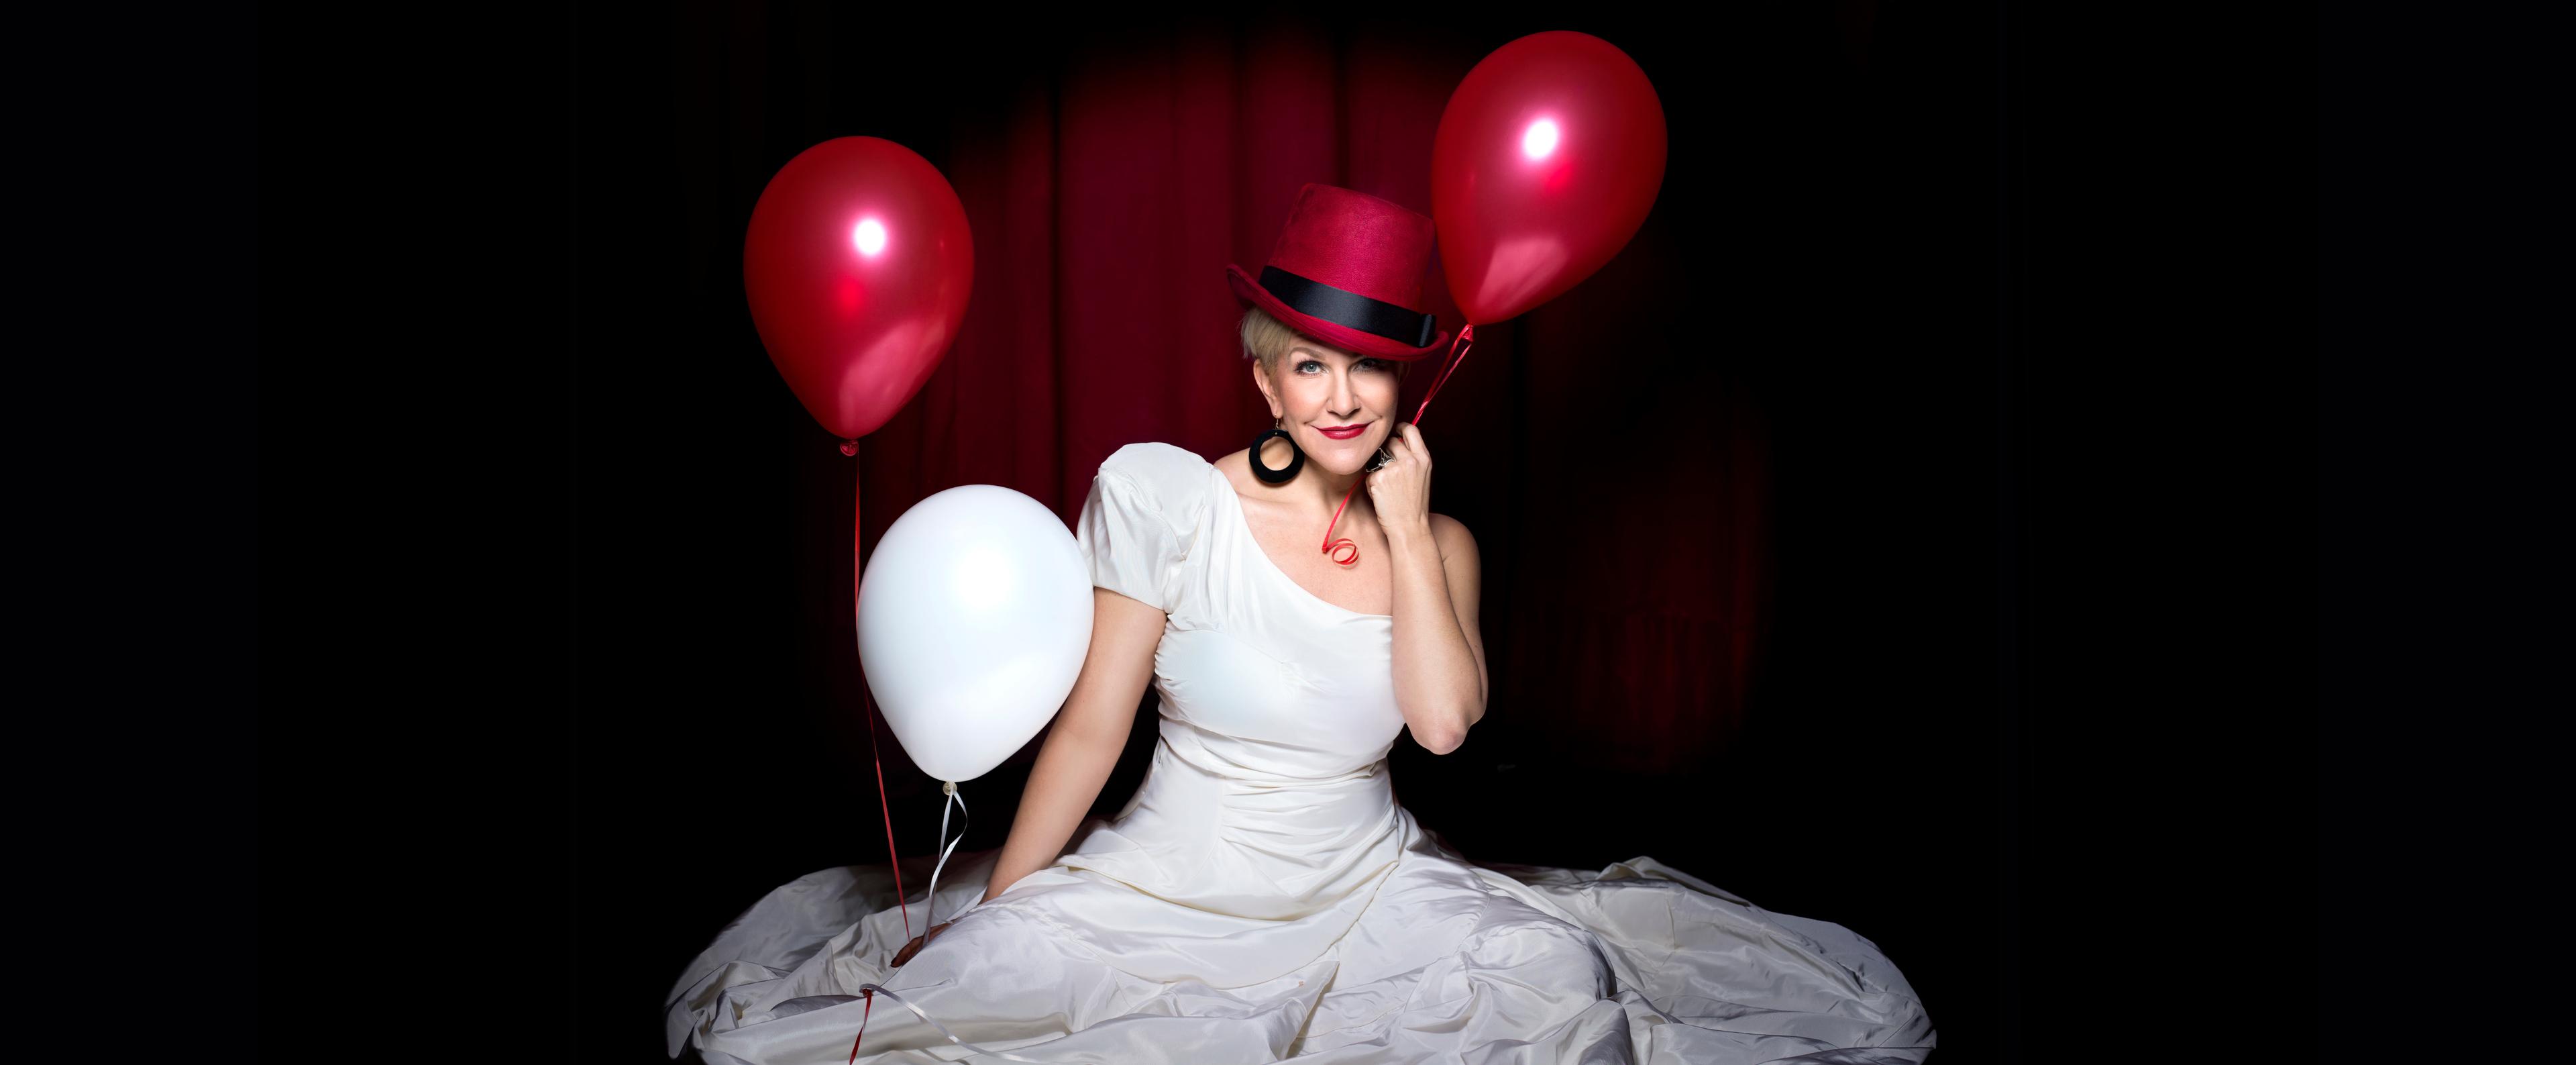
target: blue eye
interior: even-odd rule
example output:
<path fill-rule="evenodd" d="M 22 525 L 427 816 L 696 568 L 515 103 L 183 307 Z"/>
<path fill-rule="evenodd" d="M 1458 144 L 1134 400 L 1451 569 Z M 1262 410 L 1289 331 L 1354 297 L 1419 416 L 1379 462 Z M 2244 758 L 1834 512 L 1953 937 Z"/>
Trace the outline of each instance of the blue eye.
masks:
<path fill-rule="evenodd" d="M 1365 358 L 1358 361 L 1355 365 L 1356 369 L 1373 370 L 1383 369 L 1384 365 L 1381 361 L 1373 358 Z M 1295 367 L 1296 371 L 1302 374 L 1308 366 L 1314 366 L 1319 368 L 1323 365 L 1317 360 L 1308 359 L 1300 362 Z"/>

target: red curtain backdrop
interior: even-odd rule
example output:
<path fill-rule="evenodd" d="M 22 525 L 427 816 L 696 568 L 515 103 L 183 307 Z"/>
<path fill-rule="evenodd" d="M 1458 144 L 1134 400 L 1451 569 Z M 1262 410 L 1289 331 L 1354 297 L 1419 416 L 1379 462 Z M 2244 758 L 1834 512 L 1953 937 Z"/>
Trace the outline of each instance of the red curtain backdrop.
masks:
<path fill-rule="evenodd" d="M 1242 448 L 1270 423 L 1234 334 L 1241 310 L 1221 276 L 1228 262 L 1259 268 L 1302 183 L 1343 185 L 1429 214 L 1430 144 L 1449 92 L 1493 43 L 1268 24 L 1257 30 L 1185 25 L 1069 46 L 1054 66 L 1023 68 L 947 109 L 920 149 L 960 192 L 974 230 L 977 276 L 966 323 L 943 365 L 899 416 L 860 443 L 860 540 L 869 546 L 915 501 L 951 486 L 988 482 L 1026 492 L 1071 521 L 1101 460 L 1127 442 L 1164 441 L 1212 458 Z M 1466 522 L 1481 544 L 1491 697 L 1485 731 L 1515 731 L 1523 748 L 1598 769 L 1663 774 L 1704 764 L 1740 724 L 1761 643 L 1765 563 L 1765 442 L 1752 402 L 1687 324 L 1693 293 L 1672 277 L 1683 259 L 1667 210 L 1692 173 L 1671 172 L 1655 213 L 1622 256 L 1580 287 L 1519 320 L 1478 328 L 1477 343 L 1423 421 L 1438 466 L 1432 508 Z M 797 109 L 762 94 L 790 81 L 774 73 L 695 66 L 678 71 L 680 121 L 723 124 L 733 189 L 692 202 L 743 205 L 786 157 L 764 152 L 762 121 Z M 756 8 L 680 13 L 676 35 L 733 34 L 732 64 L 773 62 L 772 28 Z M 692 223 L 701 263 L 737 262 L 742 219 L 703 211 Z M 818 115 L 831 105 L 830 66 L 862 58 L 809 56 L 794 85 Z M 1425 289 L 1444 328 L 1461 323 L 1435 263 Z M 1409 412 L 1436 375 L 1436 361 L 1410 370 L 1402 407 Z M 810 427 L 812 447 L 849 467 L 823 429 Z M 761 358 L 746 312 L 739 358 Z M 847 500 L 798 509 L 819 518 Z M 823 137 L 887 130 L 838 127 Z"/>

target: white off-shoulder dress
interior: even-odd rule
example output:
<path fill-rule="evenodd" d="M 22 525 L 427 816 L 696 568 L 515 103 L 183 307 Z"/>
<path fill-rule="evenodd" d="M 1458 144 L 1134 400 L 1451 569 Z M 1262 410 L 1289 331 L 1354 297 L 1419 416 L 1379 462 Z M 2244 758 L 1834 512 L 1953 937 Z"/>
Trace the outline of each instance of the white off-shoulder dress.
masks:
<path fill-rule="evenodd" d="M 1339 608 L 1293 582 L 1253 540 L 1228 476 L 1194 453 L 1163 443 L 1126 445 L 1101 465 L 1076 530 L 1096 584 L 1168 612 L 1154 662 L 1160 732 L 1145 781 L 1115 818 L 1086 820 L 1057 864 L 982 899 L 996 851 L 957 854 L 942 875 L 938 912 L 955 923 L 900 969 L 888 963 L 909 938 L 885 864 L 822 870 L 776 889 L 735 920 L 680 976 L 666 1003 L 669 1051 L 693 1044 L 709 1063 L 842 1065 L 868 1011 L 861 1062 L 929 1062 L 976 1057 L 891 1000 L 859 1001 L 861 984 L 880 983 L 972 1043 L 1046 1063 L 1560 1063 L 1922 1062 L 1935 1040 L 1927 1013 L 1896 966 L 1870 942 L 1837 924 L 1773 913 L 1644 856 L 1597 871 L 1471 863 L 1419 827 L 1390 791 L 1387 755 L 1404 727 L 1391 684 L 1392 617 Z M 924 917 L 922 872 L 906 861 L 912 921 Z"/>

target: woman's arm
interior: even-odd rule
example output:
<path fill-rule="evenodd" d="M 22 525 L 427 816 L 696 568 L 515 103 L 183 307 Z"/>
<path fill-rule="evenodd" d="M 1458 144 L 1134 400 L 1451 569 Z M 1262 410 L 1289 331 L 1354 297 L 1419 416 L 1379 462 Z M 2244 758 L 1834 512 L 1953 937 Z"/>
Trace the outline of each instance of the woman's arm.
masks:
<path fill-rule="evenodd" d="M 1416 741 L 1435 754 L 1447 754 L 1462 744 L 1468 728 L 1482 718 L 1486 702 L 1486 670 L 1478 623 L 1479 565 L 1474 541 L 1462 524 L 1444 515 L 1429 515 L 1423 522 L 1397 522 L 1386 526 L 1394 567 L 1393 671 L 1397 698 Z"/>
<path fill-rule="evenodd" d="M 1023 792 L 1014 823 L 987 884 L 984 898 L 995 898 L 1022 877 L 1053 864 L 1089 810 L 1124 747 L 1144 691 L 1152 676 L 1154 655 L 1165 626 L 1166 612 L 1115 592 L 1095 587 L 1093 628 L 1087 656 L 1068 700 L 1054 721 Z"/>
<path fill-rule="evenodd" d="M 1433 460 L 1417 426 L 1400 422 L 1389 437 L 1390 459 L 1367 476 L 1372 505 L 1388 539 L 1393 564 L 1393 678 L 1397 704 L 1417 742 L 1435 754 L 1446 754 L 1462 744 L 1468 728 L 1483 716 L 1487 689 L 1484 656 L 1478 622 L 1479 566 L 1474 542 L 1461 522 L 1427 511 Z"/>

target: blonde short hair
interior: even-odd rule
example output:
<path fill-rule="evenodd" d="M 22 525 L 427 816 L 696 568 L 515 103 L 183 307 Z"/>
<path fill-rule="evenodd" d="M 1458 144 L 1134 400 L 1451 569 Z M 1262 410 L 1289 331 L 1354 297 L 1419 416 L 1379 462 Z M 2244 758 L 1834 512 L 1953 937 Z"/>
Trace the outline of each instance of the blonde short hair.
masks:
<path fill-rule="evenodd" d="M 1247 308 L 1239 326 L 1239 334 L 1245 357 L 1259 360 L 1264 371 L 1275 381 L 1280 377 L 1279 365 L 1289 350 L 1306 337 L 1256 306 Z M 1378 362 L 1391 364 L 1400 380 L 1410 365 L 1408 361 L 1378 358 Z"/>

